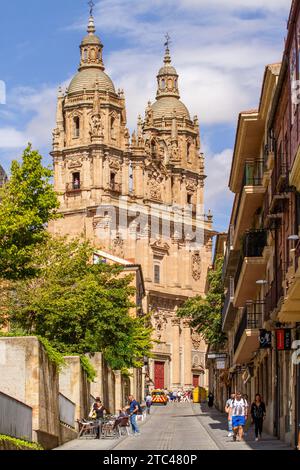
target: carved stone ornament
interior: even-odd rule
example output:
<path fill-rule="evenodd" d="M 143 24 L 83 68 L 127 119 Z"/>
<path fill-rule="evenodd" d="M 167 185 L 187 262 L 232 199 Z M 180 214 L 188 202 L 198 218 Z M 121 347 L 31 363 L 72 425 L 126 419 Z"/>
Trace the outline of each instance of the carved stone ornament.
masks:
<path fill-rule="evenodd" d="M 167 318 L 163 315 L 156 313 L 153 318 L 154 320 L 154 327 L 157 339 L 160 340 L 165 329 L 167 321 Z"/>
<path fill-rule="evenodd" d="M 118 171 L 120 170 L 120 165 L 119 161 L 115 160 L 116 159 L 111 159 L 109 162 L 109 166 L 110 168 L 115 170 Z"/>
<path fill-rule="evenodd" d="M 103 136 L 103 128 L 102 123 L 101 116 L 98 112 L 97 114 L 92 114 L 92 115 L 90 119 L 90 133 L 91 137 L 97 137 L 99 138 Z"/>
<path fill-rule="evenodd" d="M 74 154 L 76 155 L 69 156 L 67 161 L 67 165 L 68 169 L 73 169 L 82 167 L 82 156 L 79 154 Z"/>
<path fill-rule="evenodd" d="M 124 256 L 124 241 L 121 237 L 120 233 L 118 233 L 113 241 L 113 250 L 116 255 L 122 257 Z"/>
<path fill-rule="evenodd" d="M 198 350 L 200 348 L 201 342 L 202 341 L 200 335 L 194 331 L 191 336 L 192 343 L 193 349 Z"/>
<path fill-rule="evenodd" d="M 60 130 L 59 128 L 55 128 L 53 131 L 53 145 L 55 145 L 59 144 L 60 136 Z"/>
<path fill-rule="evenodd" d="M 148 102 L 148 106 L 146 110 L 145 117 L 145 121 L 147 126 L 151 126 L 153 123 L 153 111 L 151 106 L 151 102 Z"/>
<path fill-rule="evenodd" d="M 151 199 L 158 200 L 160 201 L 162 196 L 161 189 L 161 185 L 159 181 L 158 182 L 154 175 L 150 180 L 149 183 L 149 194 Z"/>
<path fill-rule="evenodd" d="M 158 239 L 150 245 L 153 251 L 159 252 L 165 254 L 169 251 L 170 247 L 168 244 L 168 243 L 165 242 L 160 238 Z"/>
<path fill-rule="evenodd" d="M 194 280 L 198 281 L 200 279 L 201 275 L 201 258 L 199 253 L 197 253 L 192 256 L 192 275 L 194 279 Z"/>
<path fill-rule="evenodd" d="M 197 189 L 197 183 L 194 181 L 187 181 L 186 183 L 186 187 L 187 191 L 195 192 Z"/>

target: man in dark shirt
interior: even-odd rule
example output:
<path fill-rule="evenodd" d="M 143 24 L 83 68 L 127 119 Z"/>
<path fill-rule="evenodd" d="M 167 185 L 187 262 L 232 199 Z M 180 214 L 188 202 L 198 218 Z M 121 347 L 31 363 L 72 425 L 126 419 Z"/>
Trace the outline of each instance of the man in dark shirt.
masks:
<path fill-rule="evenodd" d="M 134 399 L 133 395 L 128 396 L 130 405 L 129 410 L 130 422 L 132 427 L 132 431 L 134 436 L 139 436 L 140 434 L 138 427 L 136 423 L 137 415 L 139 409 L 139 405 L 137 401 Z"/>

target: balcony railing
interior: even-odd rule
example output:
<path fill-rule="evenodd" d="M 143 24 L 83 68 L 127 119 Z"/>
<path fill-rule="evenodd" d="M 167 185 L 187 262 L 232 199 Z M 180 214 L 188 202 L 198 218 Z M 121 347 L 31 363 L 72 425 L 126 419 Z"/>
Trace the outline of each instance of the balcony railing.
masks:
<path fill-rule="evenodd" d="M 264 170 L 264 164 L 263 160 L 257 160 L 253 162 L 246 162 L 245 164 L 243 182 L 243 188 L 246 186 L 258 186 L 262 185 L 262 182 Z"/>
<path fill-rule="evenodd" d="M 240 256 L 236 271 L 234 285 L 237 286 L 245 257 L 261 257 L 264 249 L 267 243 L 267 232 L 264 228 L 259 230 L 250 230 L 245 233 L 244 237 Z"/>
<path fill-rule="evenodd" d="M 262 328 L 263 324 L 265 306 L 265 302 L 249 302 L 244 308 L 241 320 L 235 336 L 234 347 L 234 351 L 235 353 L 239 345 L 241 339 L 245 330 L 254 330 Z"/>
<path fill-rule="evenodd" d="M 242 253 L 244 257 L 261 257 L 264 249 L 267 243 L 267 231 L 264 229 L 257 230 L 250 230 L 246 232 L 243 241 L 242 249 Z"/>
<path fill-rule="evenodd" d="M 236 225 L 237 220 L 242 199 L 243 195 L 243 191 L 245 186 L 254 186 L 254 187 L 262 185 L 263 176 L 264 172 L 264 164 L 263 160 L 255 160 L 257 161 L 246 162 L 245 164 L 243 177 L 242 184 L 237 205 L 236 214 L 234 224 Z"/>
<path fill-rule="evenodd" d="M 66 186 L 66 192 L 79 192 L 81 191 L 81 187 L 80 182 L 73 182 L 71 183 L 67 183 Z"/>

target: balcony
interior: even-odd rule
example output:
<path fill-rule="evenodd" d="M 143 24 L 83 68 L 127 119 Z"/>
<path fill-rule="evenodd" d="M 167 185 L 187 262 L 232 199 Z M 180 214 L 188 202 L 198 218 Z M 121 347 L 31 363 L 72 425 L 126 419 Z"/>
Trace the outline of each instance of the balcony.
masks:
<path fill-rule="evenodd" d="M 296 247 L 292 252 L 292 262 L 286 274 L 285 282 L 284 299 L 281 306 L 280 310 L 278 314 L 278 320 L 283 323 L 287 322 L 300 322 L 300 242 L 298 242 Z"/>
<path fill-rule="evenodd" d="M 80 193 L 81 191 L 81 187 L 80 182 L 74 182 L 70 183 L 67 183 L 66 186 L 66 193 Z"/>
<path fill-rule="evenodd" d="M 222 312 L 222 330 L 225 332 L 229 331 L 233 325 L 234 321 L 235 314 L 235 310 L 233 305 L 234 295 L 234 278 L 231 277 L 229 280 L 229 287 L 226 295 L 224 304 Z"/>
<path fill-rule="evenodd" d="M 245 364 L 251 361 L 253 354 L 259 347 L 259 329 L 263 327 L 264 309 L 265 305 L 264 302 L 247 302 L 245 308 L 244 306 L 242 317 L 235 335 L 234 346 L 234 353 L 233 362 L 237 364 Z"/>
<path fill-rule="evenodd" d="M 117 193 L 121 193 L 122 189 L 121 185 L 120 183 L 112 182 L 110 184 L 110 190 L 113 192 Z"/>
<path fill-rule="evenodd" d="M 235 229 L 233 244 L 233 249 L 236 250 L 240 248 L 240 239 L 243 233 L 250 228 L 255 212 L 262 204 L 264 199 L 265 189 L 263 185 L 264 162 L 259 160 L 260 161 L 248 162 L 246 163 L 244 169 L 244 175 L 240 194 L 237 206 L 235 222 L 234 221 Z"/>
<path fill-rule="evenodd" d="M 243 244 L 240 256 L 240 260 L 238 265 L 235 277 L 235 284 L 234 307 L 243 307 L 247 301 L 251 300 L 255 297 L 257 290 L 257 286 L 256 281 L 265 277 L 266 262 L 263 256 L 263 252 L 267 242 L 267 230 L 250 230 L 244 235 Z"/>

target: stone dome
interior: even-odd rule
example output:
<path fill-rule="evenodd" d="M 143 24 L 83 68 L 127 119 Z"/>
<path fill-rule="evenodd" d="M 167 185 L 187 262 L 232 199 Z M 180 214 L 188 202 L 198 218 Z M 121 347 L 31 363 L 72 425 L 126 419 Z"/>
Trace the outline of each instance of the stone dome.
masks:
<path fill-rule="evenodd" d="M 83 69 L 76 74 L 72 80 L 70 84 L 68 89 L 68 93 L 75 93 L 82 92 L 84 88 L 88 91 L 89 90 L 94 90 L 96 81 L 98 81 L 99 85 L 99 90 L 104 91 L 108 90 L 110 92 L 115 93 L 115 88 L 113 83 L 109 76 L 105 72 L 98 68 L 91 68 L 93 67 Z"/>
<path fill-rule="evenodd" d="M 155 119 L 172 117 L 175 110 L 177 117 L 185 116 L 184 117 L 190 120 L 190 115 L 187 108 L 178 98 L 170 96 L 165 96 L 167 97 L 162 97 L 157 100 L 152 106 L 153 114 L 153 118 Z"/>
<path fill-rule="evenodd" d="M 176 70 L 173 66 L 169 65 L 166 65 L 162 67 L 161 68 L 159 71 L 158 76 L 169 75 L 178 75 Z"/>
<path fill-rule="evenodd" d="M 90 35 L 85 36 L 81 43 L 82 46 L 87 45 L 93 44 L 98 45 L 102 45 L 99 37 L 93 34 L 88 34 Z"/>

